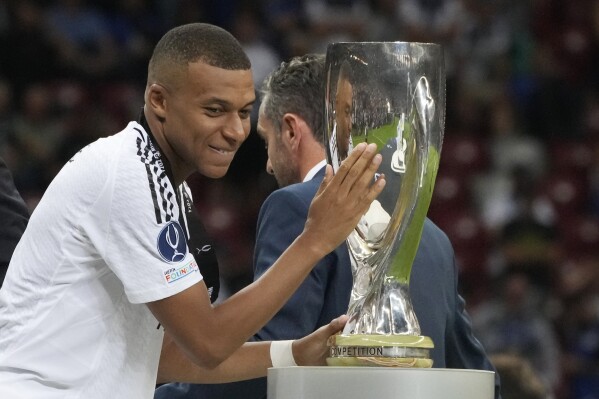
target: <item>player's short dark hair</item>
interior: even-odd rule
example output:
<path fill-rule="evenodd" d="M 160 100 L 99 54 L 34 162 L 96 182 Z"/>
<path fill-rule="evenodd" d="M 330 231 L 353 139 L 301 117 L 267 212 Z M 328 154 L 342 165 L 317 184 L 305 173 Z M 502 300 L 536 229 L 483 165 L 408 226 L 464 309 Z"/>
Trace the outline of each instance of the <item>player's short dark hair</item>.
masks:
<path fill-rule="evenodd" d="M 324 103 L 324 74 L 325 56 L 321 54 L 309 54 L 293 58 L 288 62 L 284 62 L 266 78 L 261 89 L 261 94 L 264 114 L 273 124 L 277 132 L 280 132 L 282 118 L 285 113 L 294 113 L 303 118 L 311 129 L 316 140 L 323 143 L 324 130 L 323 125 Z"/>
<path fill-rule="evenodd" d="M 175 65 L 186 66 L 191 63 L 200 61 L 212 66 L 229 70 L 247 70 L 251 68 L 251 62 L 237 39 L 229 32 L 219 27 L 204 23 L 191 23 L 176 27 L 168 31 L 159 41 L 156 45 L 149 63 L 148 72 L 149 79 L 155 74 L 167 73 L 162 67 Z"/>

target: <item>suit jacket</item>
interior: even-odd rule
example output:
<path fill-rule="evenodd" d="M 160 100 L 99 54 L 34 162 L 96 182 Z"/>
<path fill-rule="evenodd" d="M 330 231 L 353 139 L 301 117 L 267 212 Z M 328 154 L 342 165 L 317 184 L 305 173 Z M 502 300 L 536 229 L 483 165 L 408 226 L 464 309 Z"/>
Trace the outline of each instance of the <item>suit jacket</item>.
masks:
<path fill-rule="evenodd" d="M 430 220 L 426 219 L 420 244 L 413 266 L 410 282 L 411 299 L 423 334 L 430 337 L 436 346 L 432 351 L 433 367 L 444 368 L 482 369 L 495 371 L 479 341 L 473 336 L 469 317 L 464 308 L 464 300 L 457 293 L 458 278 L 453 249 L 447 236 Z M 284 307 L 254 336 L 254 340 L 274 340 L 293 339 L 302 337 L 347 311 L 352 283 L 353 282 L 347 245 L 343 244 L 320 261 Z M 324 167 L 311 181 L 292 185 L 275 191 L 267 198 L 259 213 L 254 261 L 255 277 L 261 276 L 303 230 L 310 204 L 324 176 Z M 155 399 L 188 399 L 241 398 L 246 399 L 266 397 L 266 377 L 237 383 L 208 385 L 180 384 L 168 384 L 156 390 Z M 499 398 L 499 380 L 496 373 L 496 398 Z"/>
<path fill-rule="evenodd" d="M 0 286 L 1 286 L 9 263 L 15 248 L 21 237 L 26 227 L 29 217 L 29 212 L 25 203 L 19 194 L 14 184 L 12 176 L 4 161 L 0 157 L 0 243 Z"/>

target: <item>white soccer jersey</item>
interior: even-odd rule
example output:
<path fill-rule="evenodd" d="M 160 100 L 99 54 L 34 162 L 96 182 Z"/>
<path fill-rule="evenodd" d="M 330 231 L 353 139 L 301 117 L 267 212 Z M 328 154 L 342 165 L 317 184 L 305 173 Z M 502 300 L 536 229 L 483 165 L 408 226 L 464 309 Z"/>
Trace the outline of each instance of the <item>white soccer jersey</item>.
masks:
<path fill-rule="evenodd" d="M 122 132 L 88 145 L 66 164 L 51 184 L 33 213 L 26 230 L 14 253 L 0 296 L 0 398 L 89 399 L 152 398 L 155 384 L 163 334 L 158 322 L 144 303 L 171 296 L 184 290 L 203 279 L 188 248 L 183 228 L 178 222 L 179 208 L 175 192 L 165 170 L 160 153 L 140 124 L 132 122 Z"/>

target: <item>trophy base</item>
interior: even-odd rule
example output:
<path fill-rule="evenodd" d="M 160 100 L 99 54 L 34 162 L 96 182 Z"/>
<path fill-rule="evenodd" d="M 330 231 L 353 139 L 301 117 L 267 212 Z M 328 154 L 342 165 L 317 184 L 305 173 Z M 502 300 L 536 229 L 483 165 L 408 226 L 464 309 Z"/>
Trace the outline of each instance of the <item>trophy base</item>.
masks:
<path fill-rule="evenodd" d="M 430 354 L 430 349 L 435 348 L 431 338 L 425 336 L 405 335 L 389 335 L 361 334 L 343 335 L 339 334 L 329 337 L 328 344 L 330 351 L 330 356 L 326 360 L 328 366 L 345 367 L 390 367 L 413 368 L 431 368 L 433 364 Z"/>

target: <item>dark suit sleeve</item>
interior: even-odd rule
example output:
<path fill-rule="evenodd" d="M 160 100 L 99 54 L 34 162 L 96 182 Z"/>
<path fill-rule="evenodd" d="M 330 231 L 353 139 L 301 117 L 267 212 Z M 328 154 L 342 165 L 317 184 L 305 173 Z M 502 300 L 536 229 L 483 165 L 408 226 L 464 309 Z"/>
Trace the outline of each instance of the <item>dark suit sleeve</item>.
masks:
<path fill-rule="evenodd" d="M 434 361 L 433 366 L 439 368 L 495 370 L 488 358 L 483 347 L 473 333 L 470 317 L 466 311 L 464 299 L 458 294 L 458 274 L 453 247 L 447 235 L 430 220 L 426 219 L 419 248 L 412 270 L 410 285 L 411 298 L 422 330 L 422 334 L 430 337 L 436 346 L 431 353 Z M 498 389 L 499 379 L 496 372 L 495 376 L 496 392 L 496 399 L 500 398 Z"/>
<path fill-rule="evenodd" d="M 254 336 L 254 340 L 279 340 L 300 338 L 312 332 L 319 327 L 346 311 L 349 298 L 349 291 L 346 286 L 347 295 L 341 295 L 336 292 L 337 286 L 331 283 L 332 279 L 338 278 L 337 272 L 338 254 L 346 248 L 342 247 L 321 260 L 283 308 Z M 287 190 L 279 190 L 270 195 L 262 206 L 258 221 L 256 243 L 254 255 L 254 275 L 257 279 L 271 266 L 303 230 L 309 206 L 318 186 L 319 179 L 312 184 L 307 184 Z M 167 384 L 156 391 L 155 399 L 218 399 L 250 399 L 266 397 L 266 377 L 236 383 L 211 385 Z M 347 284 L 351 284 L 351 271 L 347 268 Z M 349 258 L 343 260 L 349 264 Z"/>
<path fill-rule="evenodd" d="M 12 176 L 4 161 L 0 157 L 0 219 L 1 223 L 0 234 L 0 284 L 3 280 L 14 250 L 26 227 L 29 217 L 29 213 L 25 203 L 19 194 L 14 184 Z"/>
<path fill-rule="evenodd" d="M 291 298 L 284 306 L 255 336 L 256 340 L 271 340 L 294 339 L 302 337 L 312 332 L 321 325 L 331 320 L 320 320 L 324 307 L 331 304 L 324 302 L 330 278 L 336 270 L 336 253 L 332 253 L 319 262 Z M 259 220 L 256 246 L 254 256 L 254 275 L 257 279 L 268 269 L 302 232 L 306 220 L 310 202 L 314 193 L 305 194 L 301 196 L 294 192 L 278 191 L 273 194 L 265 204 Z"/>

